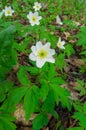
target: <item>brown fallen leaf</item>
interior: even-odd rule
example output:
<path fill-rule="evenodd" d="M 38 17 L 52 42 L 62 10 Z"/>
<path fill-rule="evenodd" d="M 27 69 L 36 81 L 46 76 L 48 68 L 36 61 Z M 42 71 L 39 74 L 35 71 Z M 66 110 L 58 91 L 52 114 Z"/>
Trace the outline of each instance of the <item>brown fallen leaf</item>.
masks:
<path fill-rule="evenodd" d="M 67 40 L 67 39 L 71 34 L 68 32 L 64 32 L 65 36 L 65 40 Z"/>
<path fill-rule="evenodd" d="M 25 112 L 23 108 L 23 105 L 19 104 L 18 104 L 16 108 L 16 110 L 13 114 L 16 118 L 16 122 L 18 125 L 21 121 L 21 124 L 27 126 L 31 126 L 32 124 L 32 122 L 37 115 L 38 114 L 32 114 L 31 119 L 30 117 L 29 121 L 26 121 L 25 116 Z"/>
<path fill-rule="evenodd" d="M 81 59 L 79 59 L 75 57 L 68 59 L 64 59 L 67 60 L 65 61 L 77 67 L 79 67 L 85 65 L 85 62 Z"/>

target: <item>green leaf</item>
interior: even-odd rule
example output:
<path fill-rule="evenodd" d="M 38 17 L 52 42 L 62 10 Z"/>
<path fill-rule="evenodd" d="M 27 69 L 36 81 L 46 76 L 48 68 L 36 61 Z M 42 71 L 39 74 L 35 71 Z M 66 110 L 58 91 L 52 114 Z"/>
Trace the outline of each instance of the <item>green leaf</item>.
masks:
<path fill-rule="evenodd" d="M 2 122 L 0 120 L 0 130 L 4 130 L 4 127 Z"/>
<path fill-rule="evenodd" d="M 50 42 L 52 47 L 55 48 L 56 46 L 57 41 L 58 41 L 56 36 L 52 34 L 48 31 L 47 30 L 42 30 L 41 28 L 40 35 L 40 39 L 42 40 L 46 38 L 47 41 Z M 45 33 L 43 32 L 45 31 Z"/>
<path fill-rule="evenodd" d="M 15 26 L 11 25 L 11 26 L 5 29 L 1 32 L 0 33 L 0 43 L 4 43 L 2 44 L 0 44 L 0 52 L 1 50 L 1 49 L 8 46 L 9 45 L 13 46 L 12 45 L 11 41 L 13 38 L 13 33 L 16 31 Z"/>
<path fill-rule="evenodd" d="M 42 114 L 40 114 L 34 119 L 33 124 L 33 130 L 39 130 L 48 124 L 48 119 L 47 115 L 40 113 Z"/>
<path fill-rule="evenodd" d="M 37 75 L 39 73 L 39 69 L 36 67 L 30 67 L 30 65 L 27 69 L 30 73 L 32 75 Z"/>
<path fill-rule="evenodd" d="M 86 51 L 83 51 L 79 54 L 82 55 L 86 55 Z"/>
<path fill-rule="evenodd" d="M 6 93 L 10 91 L 10 90 L 13 86 L 13 83 L 11 81 L 5 80 L 1 80 L 0 83 L 0 101 L 1 103 L 4 99 L 5 101 L 6 95 Z"/>
<path fill-rule="evenodd" d="M 24 68 L 26 67 L 20 66 L 19 71 L 17 73 L 18 79 L 22 85 L 29 86 L 30 82 L 30 79 L 29 81 L 27 70 Z"/>
<path fill-rule="evenodd" d="M 43 102 L 45 100 L 48 94 L 49 90 L 49 86 L 44 82 L 43 81 L 40 89 L 40 97 L 42 100 Z"/>
<path fill-rule="evenodd" d="M 26 116 L 26 120 L 30 120 L 29 119 L 32 113 L 36 111 L 36 110 L 39 106 L 39 89 L 35 86 L 31 86 L 33 87 L 29 88 L 24 98 L 24 108 Z"/>
<path fill-rule="evenodd" d="M 13 125 L 14 118 L 11 116 L 7 114 L 0 114 L 0 126 L 5 129 L 0 129 L 2 130 L 16 130 L 16 127 L 14 123 Z"/>
<path fill-rule="evenodd" d="M 55 84 L 60 85 L 67 83 L 60 77 L 55 77 L 57 78 L 53 78 L 51 81 L 52 84 L 55 85 L 53 84 L 57 85 Z"/>
<path fill-rule="evenodd" d="M 12 64 L 15 65 L 18 63 L 18 55 L 16 50 L 14 49 L 12 49 Z"/>
<path fill-rule="evenodd" d="M 64 56 L 64 54 L 59 54 L 57 58 L 56 64 L 58 68 L 62 71 L 64 69 L 62 68 L 66 66 L 66 63 L 64 59 L 65 59 Z"/>
<path fill-rule="evenodd" d="M 68 90 L 65 89 L 59 86 L 55 85 L 52 84 L 52 88 L 54 93 L 56 102 L 58 106 L 58 103 L 60 100 L 63 106 L 68 108 L 70 111 L 71 107 L 71 106 L 69 98 L 70 94 L 69 94 Z"/>
<path fill-rule="evenodd" d="M 84 126 L 82 127 L 86 128 L 86 115 L 83 115 L 83 113 L 77 112 L 75 112 L 73 118 L 75 118 L 79 120 L 79 121 L 80 126 Z"/>
<path fill-rule="evenodd" d="M 66 129 L 68 130 L 86 130 L 84 128 L 80 127 L 75 127 L 71 128 Z"/>
<path fill-rule="evenodd" d="M 83 111 L 86 115 L 86 101 L 83 106 Z"/>
<path fill-rule="evenodd" d="M 75 50 L 74 50 L 72 45 L 71 44 L 67 44 L 69 45 L 66 45 L 66 50 L 65 48 L 64 52 L 69 58 L 70 55 L 75 53 Z"/>
<path fill-rule="evenodd" d="M 21 88 L 16 88 L 11 91 L 9 95 L 8 100 L 9 105 L 10 107 L 13 103 L 13 105 L 19 103 L 22 98 L 25 94 L 28 88 L 26 87 L 19 87 Z"/>
<path fill-rule="evenodd" d="M 53 113 L 55 105 L 55 99 L 53 91 L 51 91 L 53 90 L 49 91 L 48 95 L 42 106 L 42 111 L 45 112 L 49 113 Z"/>
<path fill-rule="evenodd" d="M 0 33 L 0 77 L 2 78 L 6 77 L 6 75 L 13 66 L 14 64 L 12 61 L 12 48 L 14 41 L 14 36 L 15 30 L 16 32 L 15 26 L 12 25 L 2 31 Z"/>
<path fill-rule="evenodd" d="M 81 45 L 85 50 L 86 48 L 86 27 L 81 27 L 80 30 L 79 34 L 76 35 L 76 36 L 78 39 L 77 45 Z"/>

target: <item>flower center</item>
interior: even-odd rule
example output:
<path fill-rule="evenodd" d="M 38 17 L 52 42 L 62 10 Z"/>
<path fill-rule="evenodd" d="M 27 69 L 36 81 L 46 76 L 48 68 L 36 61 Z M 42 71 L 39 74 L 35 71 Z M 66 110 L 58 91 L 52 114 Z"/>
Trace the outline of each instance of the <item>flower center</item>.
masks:
<path fill-rule="evenodd" d="M 37 17 L 33 16 L 32 19 L 32 20 L 34 23 L 37 19 Z"/>
<path fill-rule="evenodd" d="M 36 8 L 39 8 L 41 6 L 37 5 Z"/>
<path fill-rule="evenodd" d="M 7 10 L 7 14 L 10 14 L 12 12 L 9 10 Z"/>
<path fill-rule="evenodd" d="M 46 50 L 42 49 L 38 51 L 38 57 L 42 59 L 46 58 L 48 54 L 48 52 Z"/>
<path fill-rule="evenodd" d="M 62 46 L 62 43 L 60 42 L 59 41 L 58 46 Z"/>

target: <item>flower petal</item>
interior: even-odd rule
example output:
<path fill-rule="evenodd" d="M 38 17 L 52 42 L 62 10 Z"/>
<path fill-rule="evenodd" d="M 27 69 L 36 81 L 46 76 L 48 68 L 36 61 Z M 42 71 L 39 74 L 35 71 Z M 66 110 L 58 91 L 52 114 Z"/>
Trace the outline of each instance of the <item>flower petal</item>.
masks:
<path fill-rule="evenodd" d="M 32 53 L 30 53 L 29 58 L 30 60 L 35 61 L 36 61 L 37 57 Z"/>
<path fill-rule="evenodd" d="M 65 49 L 65 48 L 66 47 L 62 46 L 58 48 Z"/>
<path fill-rule="evenodd" d="M 48 59 L 47 57 L 47 62 L 55 63 L 55 59 L 53 57 L 49 57 Z"/>
<path fill-rule="evenodd" d="M 45 49 L 49 49 L 50 47 L 50 42 L 47 42 L 44 46 Z"/>
<path fill-rule="evenodd" d="M 54 55 L 55 54 L 55 50 L 54 49 L 50 49 L 49 51 L 49 55 Z"/>
<path fill-rule="evenodd" d="M 42 16 L 39 16 L 38 19 L 41 20 L 42 18 Z"/>
<path fill-rule="evenodd" d="M 46 60 L 42 60 L 38 58 L 37 57 L 36 63 L 37 67 L 42 68 L 43 65 L 45 64 Z"/>
<path fill-rule="evenodd" d="M 32 46 L 31 49 L 34 54 L 37 55 L 37 51 L 35 46 Z"/>
<path fill-rule="evenodd" d="M 33 13 L 32 14 L 31 10 L 27 16 L 28 20 L 29 19 L 32 17 Z"/>
<path fill-rule="evenodd" d="M 59 16 L 58 14 L 56 17 L 56 23 L 62 25 L 63 24 L 60 17 Z"/>
<path fill-rule="evenodd" d="M 66 44 L 65 43 L 65 41 L 62 41 L 62 45 Z"/>
<path fill-rule="evenodd" d="M 38 20 L 36 23 L 36 25 L 39 25 L 40 24 Z"/>
<path fill-rule="evenodd" d="M 60 36 L 58 42 L 61 42 L 61 38 Z"/>
<path fill-rule="evenodd" d="M 43 46 L 41 42 L 42 41 L 38 41 L 36 44 L 36 46 L 37 50 L 41 49 Z"/>

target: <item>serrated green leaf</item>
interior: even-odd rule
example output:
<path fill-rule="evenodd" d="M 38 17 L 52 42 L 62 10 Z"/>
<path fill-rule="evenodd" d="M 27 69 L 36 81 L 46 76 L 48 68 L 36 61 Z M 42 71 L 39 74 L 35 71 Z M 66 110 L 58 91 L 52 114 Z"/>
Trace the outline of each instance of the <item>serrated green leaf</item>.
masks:
<path fill-rule="evenodd" d="M 86 115 L 83 115 L 83 113 L 77 112 L 75 112 L 73 118 L 75 118 L 79 120 L 79 121 L 80 126 L 84 126 L 82 127 L 86 128 Z"/>
<path fill-rule="evenodd" d="M 26 87 L 19 87 L 21 88 L 16 88 L 11 91 L 9 95 L 8 100 L 9 106 L 13 105 L 11 104 L 15 104 L 19 103 L 22 98 L 25 94 L 28 88 Z"/>
<path fill-rule="evenodd" d="M 27 72 L 25 68 L 26 67 L 20 66 L 19 71 L 17 73 L 18 79 L 20 82 L 21 83 L 23 84 L 21 85 L 29 86 L 30 82 L 29 78 L 28 77 Z"/>
<path fill-rule="evenodd" d="M 32 88 L 28 89 L 28 90 L 24 98 L 24 108 L 26 115 L 26 120 L 29 120 L 30 117 L 33 112 L 36 111 L 36 110 L 39 105 L 39 90 L 36 86 L 32 86 Z"/>
<path fill-rule="evenodd" d="M 53 91 L 51 91 L 53 90 L 49 91 L 48 95 L 42 106 L 42 111 L 45 112 L 49 113 L 53 113 L 55 105 L 55 99 Z"/>
<path fill-rule="evenodd" d="M 1 78 L 6 77 L 6 75 L 12 67 L 14 64 L 12 62 L 12 48 L 14 41 L 13 43 L 14 39 L 14 35 L 15 31 L 16 31 L 15 26 L 12 25 L 2 31 L 0 33 L 0 77 L 3 77 Z"/>
<path fill-rule="evenodd" d="M 35 67 L 28 67 L 27 69 L 30 73 L 32 75 L 37 75 L 39 73 L 39 69 Z"/>
<path fill-rule="evenodd" d="M 71 106 L 69 98 L 70 94 L 69 94 L 68 90 L 65 89 L 59 86 L 51 84 L 53 85 L 51 85 L 52 87 L 54 92 L 55 98 L 57 104 L 58 106 L 58 103 L 60 100 L 63 106 L 68 108 L 70 111 L 71 107 Z"/>
<path fill-rule="evenodd" d="M 76 36 L 78 39 L 77 45 L 81 45 L 85 50 L 86 48 L 86 27 L 81 27 L 80 31 Z"/>
<path fill-rule="evenodd" d="M 40 90 L 40 97 L 42 100 L 43 102 L 45 100 L 48 94 L 49 90 L 49 86 L 44 82 L 45 83 L 42 83 Z"/>
<path fill-rule="evenodd" d="M 0 117 L 0 122 L 2 126 L 4 129 L 1 130 L 16 130 L 16 128 L 15 123 L 14 125 L 12 121 L 14 121 L 14 118 L 11 116 L 7 114 L 6 115 L 4 114 L 5 115 L 1 114 Z"/>
<path fill-rule="evenodd" d="M 64 69 L 62 68 L 66 66 L 66 63 L 64 59 L 65 59 L 64 54 L 59 54 L 57 58 L 56 64 L 58 68 L 62 71 Z"/>
<path fill-rule="evenodd" d="M 71 44 L 67 44 L 69 45 L 66 45 L 66 50 L 65 48 L 64 52 L 69 58 L 70 55 L 75 53 L 75 50 L 74 50 L 72 45 Z"/>
<path fill-rule="evenodd" d="M 54 78 L 51 80 L 51 84 L 55 85 L 53 84 L 57 85 L 55 84 L 60 85 L 67 83 L 60 77 L 56 77 L 58 78 Z"/>
<path fill-rule="evenodd" d="M 43 114 L 40 114 L 34 119 L 33 124 L 33 130 L 39 130 L 45 126 L 45 124 L 46 126 L 48 122 L 48 118 L 47 115 Z"/>

